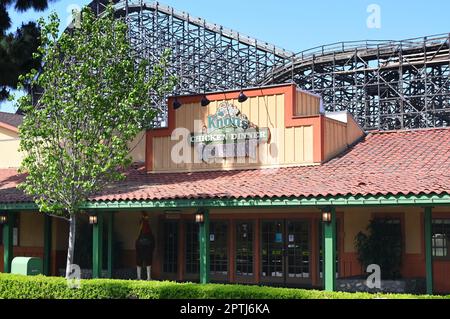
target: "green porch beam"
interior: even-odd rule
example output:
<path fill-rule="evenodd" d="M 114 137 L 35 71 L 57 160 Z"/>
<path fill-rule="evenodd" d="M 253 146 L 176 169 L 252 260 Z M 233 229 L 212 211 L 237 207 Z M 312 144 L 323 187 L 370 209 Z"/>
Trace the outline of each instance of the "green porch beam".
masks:
<path fill-rule="evenodd" d="M 102 272 L 103 241 L 103 213 L 97 213 L 97 223 L 93 224 L 93 278 L 101 278 Z"/>
<path fill-rule="evenodd" d="M 203 218 L 204 218 L 202 223 L 200 223 L 199 230 L 199 237 L 200 259 L 200 284 L 207 284 L 209 281 L 210 268 L 210 264 L 209 233 L 210 224 L 209 217 L 209 210 L 203 210 Z"/>
<path fill-rule="evenodd" d="M 311 197 L 290 197 L 271 199 L 264 198 L 246 199 L 188 199 L 166 200 L 148 200 L 140 201 L 136 200 L 124 201 L 112 201 L 90 202 L 83 204 L 81 208 L 85 210 L 92 210 L 96 209 L 114 211 L 121 209 L 125 210 L 146 209 L 194 208 L 199 207 L 221 207 L 225 208 L 254 207 L 310 207 L 337 206 L 400 206 L 404 205 L 419 206 L 431 205 L 429 206 L 442 205 L 450 206 L 450 194 L 443 194 L 435 195 L 391 195 L 369 196 L 330 196 L 310 198 Z M 35 211 L 39 208 L 33 203 L 0 203 L 0 210 L 6 210 Z"/>
<path fill-rule="evenodd" d="M 426 290 L 427 294 L 433 294 L 433 269 L 432 246 L 432 207 L 426 207 L 424 213 L 424 220 L 425 252 L 426 274 Z"/>
<path fill-rule="evenodd" d="M 323 227 L 324 233 L 324 285 L 325 291 L 335 291 L 336 273 L 336 216 L 335 209 L 333 206 L 330 210 L 331 215 L 331 219 L 329 222 L 325 222 Z"/>
<path fill-rule="evenodd" d="M 159 209 L 182 208 L 214 207 L 223 208 L 258 207 L 312 207 L 335 206 L 397 206 L 409 205 L 413 206 L 436 205 L 450 205 L 450 194 L 445 194 L 441 195 L 430 195 L 366 196 L 344 196 L 307 198 L 299 197 L 295 198 L 291 197 L 271 199 L 265 198 L 243 199 L 191 199 L 140 201 L 122 201 L 100 202 L 90 202 L 83 205 L 83 209 L 98 209 L 107 210 L 128 209 L 132 210 L 137 209 Z"/>
<path fill-rule="evenodd" d="M 43 271 L 44 275 L 49 276 L 51 273 L 51 255 L 52 233 L 52 219 L 49 215 L 45 214 L 44 217 L 44 242 L 43 263 Z"/>
<path fill-rule="evenodd" d="M 107 258 L 108 262 L 107 267 L 107 276 L 108 278 L 112 278 L 113 272 L 113 239 L 114 217 L 114 213 L 110 213 L 108 217 L 108 237 Z"/>
<path fill-rule="evenodd" d="M 7 222 L 3 225 L 3 236 L 4 258 L 4 273 L 10 273 L 11 271 L 11 265 L 13 257 L 13 231 L 15 219 L 15 215 L 11 212 L 6 213 Z"/>

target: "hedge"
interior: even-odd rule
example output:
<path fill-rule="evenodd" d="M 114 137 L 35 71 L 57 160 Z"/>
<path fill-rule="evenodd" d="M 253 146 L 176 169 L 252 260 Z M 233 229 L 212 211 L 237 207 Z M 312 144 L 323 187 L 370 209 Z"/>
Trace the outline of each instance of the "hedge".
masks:
<path fill-rule="evenodd" d="M 446 298 L 450 296 L 422 296 L 402 294 L 379 294 L 332 292 L 313 290 L 286 288 L 279 288 L 262 286 L 209 284 L 203 285 L 192 283 L 180 283 L 165 281 L 143 281 L 103 279 L 81 280 L 81 286 L 78 290 L 69 288 L 65 279 L 60 277 L 28 276 L 5 274 L 0 274 L 0 298 L 11 299 L 366 299 L 381 298 L 385 299 Z"/>

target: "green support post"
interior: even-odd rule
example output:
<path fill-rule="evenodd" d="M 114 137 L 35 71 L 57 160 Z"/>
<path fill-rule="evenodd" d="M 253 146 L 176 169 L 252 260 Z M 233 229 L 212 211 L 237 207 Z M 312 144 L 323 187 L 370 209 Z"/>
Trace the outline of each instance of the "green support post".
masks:
<path fill-rule="evenodd" d="M 200 258 L 200 284 L 207 284 L 209 281 L 210 268 L 209 233 L 209 210 L 203 211 L 204 219 L 202 223 L 200 223 L 199 232 L 199 236 Z"/>
<path fill-rule="evenodd" d="M 7 220 L 6 222 L 3 226 L 3 235 L 4 257 L 4 273 L 10 273 L 11 271 L 11 265 L 13 257 L 13 236 L 14 220 L 15 216 L 13 213 L 9 212 L 7 214 Z"/>
<path fill-rule="evenodd" d="M 426 274 L 426 290 L 427 294 L 433 294 L 433 272 L 432 249 L 432 207 L 426 207 L 424 214 L 424 220 L 425 252 Z"/>
<path fill-rule="evenodd" d="M 102 272 L 103 240 L 102 236 L 103 232 L 103 213 L 97 213 L 97 223 L 93 225 L 93 278 L 101 278 Z"/>
<path fill-rule="evenodd" d="M 114 217 L 114 213 L 111 213 L 108 217 L 108 257 L 107 274 L 108 278 L 112 278 L 113 268 L 113 237 Z"/>
<path fill-rule="evenodd" d="M 324 273 L 324 281 L 325 291 L 335 291 L 336 273 L 336 216 L 335 209 L 333 206 L 330 211 L 331 215 L 331 221 L 324 224 Z"/>
<path fill-rule="evenodd" d="M 52 220 L 50 216 L 46 214 L 44 216 L 44 246 L 43 265 L 43 269 L 44 275 L 49 276 L 51 271 L 50 267 L 51 263 L 51 254 L 52 232 Z"/>

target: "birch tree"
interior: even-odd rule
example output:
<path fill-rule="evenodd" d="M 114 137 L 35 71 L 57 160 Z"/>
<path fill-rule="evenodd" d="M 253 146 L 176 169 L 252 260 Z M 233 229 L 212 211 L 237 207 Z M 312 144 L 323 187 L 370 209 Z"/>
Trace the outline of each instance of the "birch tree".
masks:
<path fill-rule="evenodd" d="M 161 98 L 173 89 L 176 80 L 167 74 L 169 52 L 165 52 L 157 65 L 151 65 L 146 61 L 135 57 L 127 37 L 127 24 L 114 17 L 114 11 L 111 5 L 101 17 L 96 18 L 89 8 L 83 9 L 78 27 L 59 34 L 60 21 L 55 13 L 46 20 L 40 20 L 41 44 L 36 55 L 42 62 L 41 70 L 34 70 L 20 78 L 21 85 L 36 88 L 43 92 L 38 101 L 33 103 L 31 95 L 20 98 L 18 107 L 27 114 L 19 130 L 21 151 L 25 154 L 19 171 L 26 173 L 26 179 L 19 187 L 35 201 L 41 212 L 65 219 L 69 222 L 69 234 L 66 273 L 67 278 L 74 257 L 76 221 L 82 206 L 90 197 L 110 183 L 124 179 L 124 171 L 131 161 L 128 143 L 142 130 L 149 127 L 156 113 L 151 97 Z"/>

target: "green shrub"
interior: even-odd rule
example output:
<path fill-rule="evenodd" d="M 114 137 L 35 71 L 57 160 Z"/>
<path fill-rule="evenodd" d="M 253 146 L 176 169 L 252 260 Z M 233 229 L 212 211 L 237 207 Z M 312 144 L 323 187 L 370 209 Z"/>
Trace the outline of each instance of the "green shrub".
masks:
<path fill-rule="evenodd" d="M 365 269 L 368 265 L 375 264 L 381 266 L 381 277 L 384 279 L 397 279 L 400 277 L 400 273 L 402 258 L 402 240 L 400 224 L 398 223 L 392 223 L 392 219 L 376 218 L 370 221 L 367 227 L 367 233 L 359 232 L 355 238 L 355 245 L 358 255 L 358 260 Z"/>
<path fill-rule="evenodd" d="M 189 283 L 178 283 L 166 281 L 141 281 L 104 279 L 82 280 L 80 289 L 70 289 L 65 279 L 60 277 L 28 276 L 5 274 L 0 274 L 0 299 L 120 299 L 341 299 L 400 298 L 404 299 L 421 298 L 446 298 L 442 296 L 420 296 L 401 294 L 380 294 L 358 293 L 330 292 L 300 289 L 267 287 L 262 286 L 210 284 L 204 285 Z"/>

